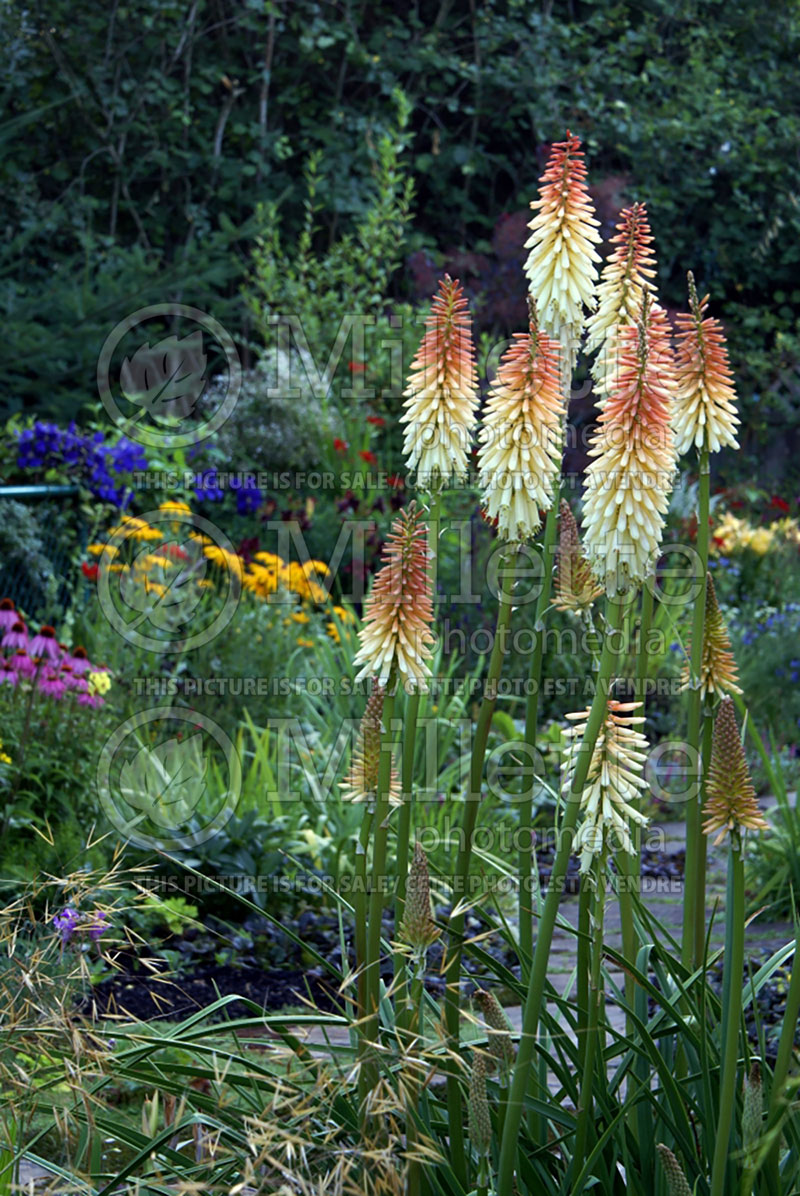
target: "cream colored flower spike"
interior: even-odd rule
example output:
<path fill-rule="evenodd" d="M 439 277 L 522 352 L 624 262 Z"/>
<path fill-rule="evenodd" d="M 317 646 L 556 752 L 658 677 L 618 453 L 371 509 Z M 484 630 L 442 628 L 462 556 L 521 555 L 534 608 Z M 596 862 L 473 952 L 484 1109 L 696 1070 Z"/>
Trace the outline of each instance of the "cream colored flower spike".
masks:
<path fill-rule="evenodd" d="M 559 376 L 559 343 L 537 329 L 532 303 L 529 333 L 517 333 L 502 359 L 486 408 L 483 425 L 479 434 L 479 481 L 486 515 L 497 527 L 499 538 L 513 542 L 524 542 L 534 535 L 541 523 L 540 509 L 547 510 L 552 505 L 556 480 L 560 471 L 565 404 Z"/>
<path fill-rule="evenodd" d="M 586 174 L 580 139 L 567 131 L 567 141 L 553 145 L 547 167 L 540 180 L 539 198 L 531 202 L 531 208 L 538 211 L 529 225 L 532 234 L 525 245 L 530 251 L 525 267 L 530 292 L 536 303 L 542 328 L 569 348 L 569 357 L 574 357 L 583 322 L 583 308 L 594 309 L 598 273 L 595 264 L 601 260 L 594 247 L 601 239 L 585 180 Z M 566 363 L 571 373 L 573 360 Z"/>
<path fill-rule="evenodd" d="M 725 339 L 719 320 L 705 315 L 710 296 L 698 301 L 693 275 L 689 272 L 690 312 L 678 315 L 679 330 L 676 360 L 677 384 L 673 422 L 678 453 L 683 454 L 694 444 L 699 451 L 706 447 L 713 453 L 724 447 L 739 448 L 735 432 L 740 423 L 735 406 L 736 398 Z"/>
<path fill-rule="evenodd" d="M 406 424 L 403 451 L 408 469 L 416 472 L 417 488 L 434 492 L 455 476 L 458 480 L 466 476 L 472 434 L 476 421 L 478 390 L 470 318 L 467 301 L 459 282 L 445 275 L 426 322 L 427 329 L 411 368 L 400 423 Z"/>
<path fill-rule="evenodd" d="M 430 669 L 433 611 L 427 549 L 427 528 L 416 505 L 413 501 L 394 521 L 382 553 L 382 563 L 365 604 L 363 624 L 359 633 L 360 647 L 352 663 L 361 667 L 356 682 L 373 676 L 383 687 L 391 680 L 426 693 Z"/>
<path fill-rule="evenodd" d="M 580 855 L 580 868 L 583 873 L 589 870 L 595 857 L 607 847 L 635 854 L 629 823 L 646 824 L 647 818 L 630 803 L 638 801 L 640 791 L 649 787 L 642 776 L 648 746 L 646 738 L 637 728 L 645 721 L 644 716 L 632 714 L 642 706 L 641 702 L 624 703 L 610 698 L 606 715 L 594 748 L 585 786 L 580 799 L 583 818 L 575 839 L 574 848 Z M 576 748 L 582 740 L 590 714 L 588 710 L 566 716 L 575 723 L 564 732 L 572 741 L 568 747 L 563 792 L 569 794 L 575 767 Z"/>
<path fill-rule="evenodd" d="M 655 257 L 650 247 L 653 241 L 644 203 L 636 203 L 621 212 L 616 234 L 610 241 L 615 247 L 604 265 L 597 291 L 597 309 L 586 321 L 587 353 L 598 352 L 590 370 L 602 403 L 609 390 L 610 382 L 618 368 L 617 357 L 620 331 L 623 326 L 632 324 L 639 318 L 645 291 L 655 292 L 651 280 L 655 274 Z"/>
<path fill-rule="evenodd" d="M 600 417 L 589 455 L 593 458 L 587 470 L 583 510 L 584 545 L 587 556 L 610 597 L 644 581 L 659 547 L 677 459 L 670 421 L 674 386 L 673 361 L 665 312 L 651 303 L 646 294 L 641 321 L 637 327 L 625 326 L 620 333 L 619 374 Z"/>

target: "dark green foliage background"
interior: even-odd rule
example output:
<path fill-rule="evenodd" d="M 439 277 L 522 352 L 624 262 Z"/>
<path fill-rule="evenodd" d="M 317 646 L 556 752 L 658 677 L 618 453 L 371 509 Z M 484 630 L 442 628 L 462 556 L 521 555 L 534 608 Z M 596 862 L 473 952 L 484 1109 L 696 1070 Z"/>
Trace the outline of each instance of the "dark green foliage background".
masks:
<path fill-rule="evenodd" d="M 204 307 L 228 324 L 247 351 L 251 320 L 238 292 L 247 270 L 257 202 L 275 202 L 288 237 L 302 221 L 303 168 L 310 152 L 321 149 L 320 248 L 336 240 L 367 209 L 375 141 L 394 121 L 393 92 L 399 85 L 412 105 L 409 165 L 416 182 L 415 214 L 407 249 L 485 248 L 501 212 L 523 208 L 532 194 L 550 142 L 570 128 L 585 140 L 592 181 L 629 175 L 628 194 L 648 201 L 658 248 L 664 300 L 682 306 L 687 268 L 692 267 L 727 323 L 748 416 L 747 442 L 752 449 L 800 423 L 800 283 L 800 95 L 798 2 L 783 0 L 766 8 L 757 0 L 652 0 L 648 2 L 483 0 L 398 3 L 394 0 L 139 0 L 135 3 L 9 0 L 0 10 L 4 57 L 0 176 L 0 301 L 6 349 L 0 361 L 0 399 L 6 411 L 32 408 L 67 417 L 95 398 L 93 373 L 99 347 L 115 321 L 138 305 L 172 299 Z"/>

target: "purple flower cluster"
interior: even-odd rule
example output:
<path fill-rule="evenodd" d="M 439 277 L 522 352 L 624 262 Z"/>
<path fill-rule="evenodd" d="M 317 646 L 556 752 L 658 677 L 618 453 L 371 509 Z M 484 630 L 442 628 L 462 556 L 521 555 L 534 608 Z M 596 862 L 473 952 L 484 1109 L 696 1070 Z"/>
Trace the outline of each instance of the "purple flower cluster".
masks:
<path fill-rule="evenodd" d="M 68 906 L 53 917 L 53 927 L 61 933 L 62 946 L 66 946 L 77 932 L 86 932 L 93 941 L 98 941 L 104 932 L 109 928 L 106 915 L 103 911 L 97 910 L 90 914 L 82 914 L 72 907 Z"/>
<path fill-rule="evenodd" d="M 241 515 L 249 514 L 256 510 L 263 501 L 263 494 L 252 478 L 245 475 L 241 477 L 231 477 L 228 489 L 236 495 L 237 513 Z M 196 477 L 194 491 L 198 501 L 220 502 L 225 498 L 225 492 L 221 484 L 222 480 L 215 469 L 208 469 Z"/>
<path fill-rule="evenodd" d="M 73 421 L 66 430 L 55 424 L 37 421 L 33 426 L 18 433 L 18 467 L 25 469 L 64 469 L 95 496 L 122 509 L 127 508 L 133 492 L 120 475 L 128 475 L 137 470 L 147 470 L 148 463 L 141 447 L 124 437 L 114 444 L 107 443 L 101 431 L 89 436 L 77 432 Z"/>
<path fill-rule="evenodd" d="M 83 648 L 67 649 L 58 642 L 54 628 L 47 625 L 42 626 L 37 634 L 30 635 L 27 626 L 9 598 L 0 600 L 0 684 L 15 686 L 28 681 L 42 696 L 59 700 L 73 694 L 78 704 L 94 708 L 104 705 L 104 700 L 98 691 L 97 678 L 108 671 L 104 667 L 92 664 Z"/>

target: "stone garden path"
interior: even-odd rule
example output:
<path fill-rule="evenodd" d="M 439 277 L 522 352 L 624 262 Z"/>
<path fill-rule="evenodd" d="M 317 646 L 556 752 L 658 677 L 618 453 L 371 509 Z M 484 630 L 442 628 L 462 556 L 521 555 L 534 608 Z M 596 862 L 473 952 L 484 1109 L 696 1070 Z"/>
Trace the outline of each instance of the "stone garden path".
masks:
<path fill-rule="evenodd" d="M 576 895 L 565 897 L 560 904 L 560 924 L 555 931 L 550 958 L 549 980 L 558 991 L 563 993 L 576 967 L 576 936 L 562 925 L 567 921 L 574 929 L 578 920 L 578 899 Z M 649 889 L 644 879 L 644 898 L 650 911 L 679 942 L 681 937 L 683 910 L 683 880 L 652 882 Z M 715 851 L 709 847 L 707 878 L 707 913 L 709 920 L 717 905 L 710 943 L 712 952 L 722 947 L 724 938 L 724 924 L 721 912 L 724 907 L 726 880 L 726 857 L 723 849 Z M 747 927 L 746 948 L 751 954 L 766 955 L 794 938 L 791 922 L 767 922 L 757 919 Z M 622 948 L 619 909 L 617 901 L 610 898 L 606 906 L 604 937 L 611 947 Z M 680 851 L 685 847 L 685 823 L 658 823 L 658 829 L 664 832 L 664 850 L 669 853 Z M 315 1028 L 306 1035 L 309 1044 L 324 1048 L 326 1035 L 331 1045 L 345 1045 L 350 1041 L 346 1027 L 332 1027 L 324 1034 Z M 624 1015 L 616 1004 L 609 1001 L 606 1008 L 607 1020 L 613 1030 L 624 1030 Z M 522 1007 L 513 1006 L 505 1008 L 514 1029 L 521 1029 Z M 615 978 L 622 988 L 622 979 L 619 972 Z M 772 804 L 762 799 L 762 806 Z"/>

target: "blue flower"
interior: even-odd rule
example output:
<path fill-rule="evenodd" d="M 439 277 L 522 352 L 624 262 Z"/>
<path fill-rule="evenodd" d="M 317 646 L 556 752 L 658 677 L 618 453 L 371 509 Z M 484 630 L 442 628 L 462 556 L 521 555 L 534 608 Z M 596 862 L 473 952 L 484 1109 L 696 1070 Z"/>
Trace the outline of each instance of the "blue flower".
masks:
<path fill-rule="evenodd" d="M 259 507 L 263 499 L 262 491 L 251 481 L 245 478 L 244 482 L 238 478 L 232 478 L 230 482 L 230 488 L 236 492 L 237 512 L 243 515 L 252 513 Z"/>
<path fill-rule="evenodd" d="M 65 909 L 53 917 L 53 923 L 54 927 L 61 932 L 62 941 L 62 945 L 66 945 L 70 940 L 77 926 L 81 920 L 81 916 L 73 907 L 65 907 Z"/>
<path fill-rule="evenodd" d="M 220 501 L 224 498 L 224 492 L 218 483 L 216 470 L 210 468 L 196 479 L 196 484 L 194 489 L 195 495 L 198 501 L 206 500 L 211 502 Z"/>
<path fill-rule="evenodd" d="M 115 443 L 107 443 L 101 431 L 87 437 L 77 431 L 73 421 L 66 429 L 41 421 L 36 421 L 33 426 L 18 433 L 17 465 L 23 469 L 37 469 L 64 468 L 94 495 L 124 509 L 131 500 L 131 491 L 120 476 L 148 466 L 147 457 L 139 446 L 123 437 Z"/>

